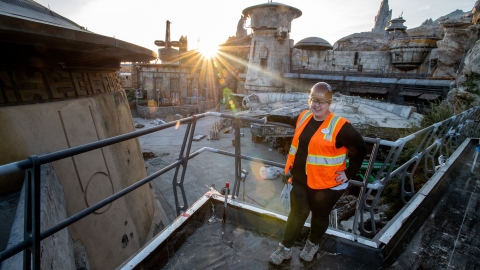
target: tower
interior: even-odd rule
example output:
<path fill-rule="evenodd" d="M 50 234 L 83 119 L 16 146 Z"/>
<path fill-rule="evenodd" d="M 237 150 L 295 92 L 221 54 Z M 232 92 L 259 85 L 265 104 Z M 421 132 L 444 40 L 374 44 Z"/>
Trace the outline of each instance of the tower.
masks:
<path fill-rule="evenodd" d="M 157 40 L 155 40 L 154 44 L 160 47 L 165 47 L 163 48 L 158 49 L 158 53 L 159 57 L 163 64 L 164 63 L 169 63 L 178 61 L 179 50 L 175 49 L 171 47 L 180 47 L 182 46 L 181 42 L 177 41 L 171 41 L 170 36 L 170 25 L 171 23 L 168 19 L 166 22 L 166 26 L 165 41 Z"/>
<path fill-rule="evenodd" d="M 291 46 L 289 36 L 291 29 L 291 22 L 296 18 L 300 17 L 302 13 L 299 9 L 279 3 L 273 2 L 266 3 L 249 7 L 243 10 L 243 15 L 245 19 L 250 17 L 250 26 L 253 31 L 248 68 L 244 88 L 247 93 L 260 92 L 284 92 L 284 82 L 282 79 L 284 73 L 290 71 L 290 52 Z"/>

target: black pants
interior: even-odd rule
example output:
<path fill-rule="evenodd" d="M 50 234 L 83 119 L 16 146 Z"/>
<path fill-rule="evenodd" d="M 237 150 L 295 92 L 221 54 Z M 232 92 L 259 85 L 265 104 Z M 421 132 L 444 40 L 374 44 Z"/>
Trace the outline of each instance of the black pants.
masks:
<path fill-rule="evenodd" d="M 311 225 L 311 229 L 308 239 L 315 244 L 319 244 L 321 238 L 327 230 L 329 223 L 329 215 L 337 201 L 341 197 L 345 190 L 338 190 L 324 189 L 318 190 L 312 189 L 303 184 L 294 183 L 290 195 L 291 210 L 289 214 L 282 244 L 288 248 L 292 247 L 295 240 L 301 232 L 305 222 L 309 215 L 310 211 L 312 212 Z"/>

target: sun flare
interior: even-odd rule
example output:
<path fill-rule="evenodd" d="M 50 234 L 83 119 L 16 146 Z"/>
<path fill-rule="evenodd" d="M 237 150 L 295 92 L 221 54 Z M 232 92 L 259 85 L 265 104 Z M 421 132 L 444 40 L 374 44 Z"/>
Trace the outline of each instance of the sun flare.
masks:
<path fill-rule="evenodd" d="M 202 42 L 200 42 L 198 48 L 199 52 L 201 53 L 203 57 L 208 59 L 212 58 L 216 56 L 218 51 L 218 45 L 210 43 Z"/>

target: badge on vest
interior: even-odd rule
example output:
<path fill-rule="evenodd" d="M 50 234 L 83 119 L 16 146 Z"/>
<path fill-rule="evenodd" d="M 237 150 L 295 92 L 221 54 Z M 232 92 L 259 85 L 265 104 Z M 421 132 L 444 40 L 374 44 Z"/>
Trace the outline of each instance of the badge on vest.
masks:
<path fill-rule="evenodd" d="M 330 133 L 329 129 L 325 128 L 320 131 L 324 134 L 329 134 Z"/>

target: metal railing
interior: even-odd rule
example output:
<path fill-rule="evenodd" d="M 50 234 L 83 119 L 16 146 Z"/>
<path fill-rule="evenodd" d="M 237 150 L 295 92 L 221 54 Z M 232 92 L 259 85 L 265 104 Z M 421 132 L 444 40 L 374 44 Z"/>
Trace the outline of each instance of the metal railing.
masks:
<path fill-rule="evenodd" d="M 177 215 L 189 208 L 185 191 L 184 182 L 188 161 L 204 152 L 211 152 L 228 156 L 235 158 L 235 180 L 232 192 L 232 199 L 238 197 L 242 176 L 241 160 L 248 160 L 282 168 L 284 164 L 247 156 L 241 154 L 240 135 L 241 122 L 260 123 L 264 120 L 221 113 L 207 112 L 157 126 L 145 130 L 137 131 L 44 155 L 33 155 L 27 159 L 0 166 L 0 175 L 4 175 L 25 170 L 25 207 L 24 240 L 5 250 L 0 253 L 0 263 L 24 250 L 24 268 L 40 269 L 40 241 L 50 236 L 118 199 L 171 170 L 176 169 L 172 182 Z M 40 232 L 40 166 L 45 164 L 155 132 L 174 127 L 178 124 L 187 124 L 179 157 L 176 161 L 131 185 L 91 206 L 67 218 L 51 228 Z M 416 193 L 413 187 L 413 174 L 421 160 L 425 160 L 424 173 L 426 178 L 435 172 L 435 158 L 439 152 L 446 159 L 464 138 L 476 136 L 479 128 L 480 114 L 480 107 L 476 107 L 396 141 L 391 141 L 369 138 L 365 138 L 366 142 L 374 145 L 363 182 L 351 180 L 351 184 L 362 187 L 358 200 L 354 228 L 358 227 L 362 236 L 378 239 L 380 235 L 376 233 L 373 210 L 378 203 L 385 184 L 394 177 L 401 177 L 402 185 L 402 195 L 401 199 L 404 203 Z M 191 153 L 191 148 L 196 124 L 198 119 L 210 116 L 228 118 L 234 120 L 235 136 L 235 152 L 231 152 L 205 147 Z M 410 160 L 394 169 L 405 143 L 417 139 L 422 140 Z M 372 174 L 373 164 L 376 160 L 380 146 L 391 148 L 381 168 L 374 176 L 374 181 L 370 184 L 368 180 Z M 371 213 L 371 230 L 367 230 L 364 225 L 363 213 Z M 370 195 L 374 196 L 373 202 L 367 204 L 367 199 Z M 275 125 L 291 128 L 290 125 L 275 123 Z M 352 234 L 356 237 L 356 233 L 354 229 Z M 181 198 L 184 204 L 178 203 Z M 357 223 L 357 216 L 361 218 Z"/>
<path fill-rule="evenodd" d="M 362 72 L 358 71 L 337 70 L 337 71 L 316 70 L 304 69 L 293 69 L 289 72 L 293 73 L 304 74 L 333 75 L 331 76 L 343 76 L 364 77 L 387 78 L 393 78 L 400 79 L 398 78 L 409 79 L 428 79 L 430 74 L 426 73 L 391 73 L 376 69 L 374 70 L 368 70 L 364 69 Z"/>

